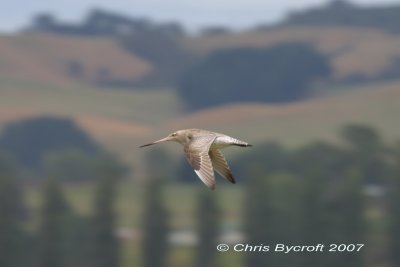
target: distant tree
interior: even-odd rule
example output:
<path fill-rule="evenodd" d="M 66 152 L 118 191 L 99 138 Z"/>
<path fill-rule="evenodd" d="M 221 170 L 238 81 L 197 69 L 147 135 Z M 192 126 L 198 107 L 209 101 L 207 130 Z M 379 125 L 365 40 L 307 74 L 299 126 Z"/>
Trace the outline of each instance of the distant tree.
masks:
<path fill-rule="evenodd" d="M 302 214 L 303 214 L 301 222 L 302 223 L 301 238 L 303 244 L 327 244 L 329 232 L 331 231 L 328 217 L 326 213 L 327 199 L 326 195 L 330 195 L 328 189 L 328 180 L 325 174 L 327 170 L 320 166 L 312 167 L 308 166 L 308 171 L 303 174 L 302 181 L 302 185 L 299 189 L 302 195 Z M 310 266 L 326 266 L 328 259 L 326 253 L 315 253 L 311 254 L 303 254 L 299 266 L 309 267 Z"/>
<path fill-rule="evenodd" d="M 169 63 L 173 64 L 178 64 L 178 59 L 182 56 L 182 52 L 179 46 L 178 40 L 166 34 L 155 31 L 146 31 L 140 32 L 127 36 L 123 36 L 121 40 L 121 44 L 129 51 L 131 51 L 140 56 L 150 61 L 155 63 L 164 65 Z"/>
<path fill-rule="evenodd" d="M 331 182 L 330 190 L 326 193 L 326 198 L 324 202 L 324 215 L 327 221 L 325 239 L 327 244 L 366 244 L 365 233 L 364 207 L 365 203 L 362 188 L 362 180 L 357 167 L 349 169 L 345 176 L 340 178 L 336 183 Z M 325 261 L 324 266 L 363 266 L 363 252 L 365 248 L 358 253 L 325 253 Z"/>
<path fill-rule="evenodd" d="M 344 175 L 351 161 L 351 157 L 347 151 L 340 147 L 324 142 L 314 142 L 293 151 L 288 157 L 288 168 L 291 172 L 302 176 L 306 176 L 315 170 L 321 173 L 321 175 L 328 179 L 335 179 Z"/>
<path fill-rule="evenodd" d="M 162 182 L 154 178 L 149 180 L 146 194 L 144 219 L 143 224 L 143 237 L 142 244 L 143 266 L 146 267 L 162 267 L 166 265 L 167 249 L 168 251 L 167 234 L 168 227 L 167 218 L 167 212 L 162 199 Z"/>
<path fill-rule="evenodd" d="M 300 231 L 302 243 L 307 244 L 360 244 L 365 243 L 365 227 L 364 210 L 365 202 L 362 190 L 362 181 L 358 171 L 350 165 L 345 172 L 340 171 L 341 175 L 332 175 L 331 169 L 325 164 L 319 165 L 316 160 L 313 165 L 306 165 L 306 169 L 302 171 L 301 184 L 299 190 L 301 193 L 301 221 L 302 226 Z M 328 252 L 326 247 L 323 253 L 303 254 L 300 261 L 300 266 L 362 266 L 363 252 L 353 253 L 336 253 Z"/>
<path fill-rule="evenodd" d="M 118 27 L 129 26 L 130 22 L 129 19 L 121 15 L 118 15 L 101 9 L 95 8 L 90 11 L 87 16 L 82 27 L 87 35 L 112 35 L 117 33 Z"/>
<path fill-rule="evenodd" d="M 289 43 L 263 49 L 249 48 L 243 48 L 217 51 L 208 56 L 204 61 L 195 64 L 182 75 L 179 84 L 178 91 L 180 95 L 190 108 L 195 109 L 235 102 L 246 102 L 251 101 L 276 103 L 294 101 L 306 97 L 309 92 L 311 83 L 318 78 L 326 77 L 330 72 L 330 67 L 327 59 L 309 46 L 301 43 Z"/>
<path fill-rule="evenodd" d="M 201 190 L 198 200 L 197 217 L 196 215 L 197 228 L 198 244 L 196 248 L 195 261 L 196 266 L 201 267 L 205 266 L 210 267 L 214 267 L 217 265 L 216 260 L 216 249 L 219 233 L 219 217 L 220 212 L 217 206 L 215 194 L 214 193 L 206 189 Z"/>
<path fill-rule="evenodd" d="M 254 165 L 250 174 L 251 178 L 247 182 L 244 219 L 244 232 L 246 236 L 246 244 L 252 244 L 270 246 L 270 251 L 274 249 L 275 244 L 280 243 L 298 243 L 300 240 L 300 232 L 301 226 L 300 215 L 301 207 L 300 203 L 299 184 L 294 178 L 285 174 L 274 173 L 267 176 Z M 292 266 L 299 261 L 299 255 L 293 254 L 282 257 L 272 252 L 268 253 L 263 252 L 245 253 L 245 266 Z"/>
<path fill-rule="evenodd" d="M 91 237 L 92 225 L 90 220 L 87 216 L 83 216 L 75 212 L 71 212 L 68 217 L 65 221 L 66 226 L 65 227 L 64 241 L 65 245 L 63 249 L 66 256 L 65 263 L 66 266 L 81 267 L 90 267 L 90 249 L 92 248 Z"/>
<path fill-rule="evenodd" d="M 400 267 L 400 143 L 398 143 L 396 147 L 395 155 L 394 170 L 391 176 L 389 182 L 388 193 L 388 213 L 389 229 L 388 234 L 389 240 L 388 255 L 391 263 L 393 267 Z"/>
<path fill-rule="evenodd" d="M 175 85 L 177 82 L 179 77 L 182 72 L 192 60 L 192 56 L 181 47 L 180 40 L 181 36 L 169 32 L 173 30 L 168 28 L 166 29 L 156 29 L 144 31 L 138 31 L 133 34 L 120 36 L 119 42 L 126 50 L 151 62 L 154 68 L 150 74 L 142 79 L 142 83 L 149 85 Z"/>
<path fill-rule="evenodd" d="M 363 192 L 363 187 L 362 178 L 359 171 L 356 169 L 350 169 L 344 179 L 339 198 L 341 202 L 342 208 L 341 214 L 343 222 L 343 229 L 344 243 L 351 244 L 365 244 L 367 240 L 365 234 L 366 227 L 365 216 L 365 198 Z M 363 257 L 365 249 L 357 253 L 351 253 L 347 255 L 341 255 L 342 257 L 343 263 L 335 266 L 352 267 L 359 267 L 364 266 Z"/>
<path fill-rule="evenodd" d="M 36 266 L 41 267 L 62 267 L 67 265 L 68 258 L 65 252 L 65 247 L 66 245 L 65 240 L 66 236 L 65 236 L 67 224 L 70 214 L 70 210 L 62 192 L 60 184 L 56 179 L 49 178 L 45 181 L 43 194 L 44 198 L 40 213 L 41 218 L 36 249 Z"/>
<path fill-rule="evenodd" d="M 109 164 L 114 166 L 117 172 L 122 175 L 127 172 L 127 167 L 117 158 L 113 156 L 100 154 L 90 155 L 79 149 L 74 148 L 72 149 L 68 149 L 57 152 L 48 153 L 44 158 L 45 168 L 48 174 L 62 181 L 74 182 L 89 181 L 93 181 L 97 179 L 99 174 L 98 173 L 99 169 L 106 159 L 110 161 Z"/>
<path fill-rule="evenodd" d="M 184 27 L 180 24 L 176 22 L 169 22 L 165 23 L 159 24 L 154 27 L 154 30 L 162 34 L 175 38 L 181 38 L 185 36 L 185 31 Z"/>
<path fill-rule="evenodd" d="M 352 1 L 342 0 L 334 0 L 326 3 L 325 5 L 312 7 L 310 8 L 290 13 L 288 17 L 281 23 L 284 25 L 303 25 L 332 26 L 336 25 L 341 26 L 352 26 L 372 28 L 377 28 L 392 32 L 399 33 L 399 28 L 400 18 L 398 15 L 400 11 L 400 7 L 398 4 L 388 5 L 376 5 L 368 7 L 356 5 Z"/>
<path fill-rule="evenodd" d="M 352 164 L 357 165 L 361 172 L 361 176 L 364 182 L 376 184 L 382 184 L 387 174 L 388 168 L 383 156 L 386 154 L 386 149 L 379 135 L 375 129 L 368 126 L 355 124 L 351 124 L 345 126 L 342 130 L 342 136 L 350 148 L 350 156 L 349 160 Z"/>
<path fill-rule="evenodd" d="M 106 159 L 99 167 L 99 180 L 95 197 L 94 208 L 94 212 L 91 221 L 90 261 L 90 267 L 115 267 L 119 266 L 120 252 L 120 246 L 116 234 L 116 216 L 114 207 L 116 198 L 116 186 L 121 177 L 120 169 Z"/>
<path fill-rule="evenodd" d="M 218 27 L 219 26 L 215 26 L 213 27 L 203 28 L 201 32 L 203 36 L 214 36 L 230 34 L 231 32 L 232 31 L 228 28 L 222 26 Z"/>
<path fill-rule="evenodd" d="M 140 18 L 135 18 L 103 9 L 99 8 L 94 8 L 88 12 L 81 26 L 82 32 L 87 35 L 106 35 L 117 36 L 131 34 L 136 32 L 145 31 L 150 31 L 154 26 L 152 22 L 146 19 Z"/>
<path fill-rule="evenodd" d="M 44 13 L 36 15 L 33 19 L 32 24 L 32 26 L 33 30 L 38 31 L 53 31 L 57 26 L 57 22 L 53 15 L 47 13 Z"/>
<path fill-rule="evenodd" d="M 378 133 L 375 129 L 365 125 L 354 124 L 350 124 L 343 127 L 342 131 L 342 135 L 344 139 L 352 148 L 358 152 L 363 153 L 378 152 L 382 151 L 383 146 L 380 137 Z"/>
<path fill-rule="evenodd" d="M 184 29 L 180 24 L 175 22 L 161 23 L 156 23 L 144 18 L 135 18 L 100 8 L 92 8 L 80 23 L 58 22 L 50 13 L 41 13 L 33 17 L 31 24 L 27 30 L 43 32 L 51 32 L 59 34 L 95 36 L 111 36 L 116 37 L 141 32 L 154 32 L 154 31 L 176 37 L 182 37 L 185 33 Z"/>
<path fill-rule="evenodd" d="M 76 60 L 73 60 L 66 63 L 66 67 L 67 73 L 71 78 L 79 80 L 83 79 L 85 76 L 85 70 L 84 65 L 80 62 Z"/>
<path fill-rule="evenodd" d="M 263 173 L 272 173 L 281 171 L 287 169 L 289 153 L 281 146 L 279 144 L 272 142 L 268 142 L 263 144 L 259 144 L 251 149 L 252 150 L 244 151 L 238 157 L 234 158 L 231 166 L 239 169 L 233 170 L 236 176 L 242 178 L 240 179 L 245 179 L 249 178 L 249 174 L 253 168 L 257 168 L 258 172 Z M 191 174 L 194 169 L 190 169 Z"/>
<path fill-rule="evenodd" d="M 267 181 L 268 177 L 262 176 L 262 172 L 254 166 L 250 178 L 247 182 L 244 206 L 247 208 L 244 211 L 244 231 L 247 244 L 260 244 L 271 245 L 272 243 L 273 233 L 274 229 L 269 228 L 269 221 L 273 216 L 273 209 L 269 200 L 270 199 L 269 192 L 267 189 Z M 271 261 L 270 257 L 266 257 L 266 254 L 262 253 L 245 253 L 245 266 L 271 266 Z"/>
<path fill-rule="evenodd" d="M 158 148 L 154 147 L 153 149 L 147 150 L 145 156 L 147 164 L 146 169 L 146 173 L 148 177 L 154 177 L 154 179 L 158 179 L 161 181 L 168 181 L 174 179 L 175 169 L 174 163 L 169 154 L 166 150 L 162 148 Z M 158 163 L 155 168 L 154 163 Z"/>
<path fill-rule="evenodd" d="M 148 170 L 147 184 L 146 187 L 144 213 L 142 224 L 143 226 L 143 236 L 141 246 L 143 261 L 143 267 L 162 267 L 166 266 L 168 247 L 168 242 L 167 238 L 168 230 L 168 215 L 163 198 L 163 185 L 165 181 L 164 172 L 156 168 Z M 159 158 L 159 162 L 166 162 L 168 159 L 165 154 L 156 150 L 155 152 L 149 154 L 149 159 Z"/>
<path fill-rule="evenodd" d="M 351 163 L 352 156 L 346 150 L 341 147 L 324 142 L 315 142 L 311 143 L 289 152 L 278 144 L 272 142 L 268 142 L 263 144 L 259 144 L 248 151 L 243 152 L 241 155 L 234 159 L 232 166 L 237 166 L 237 177 L 248 177 L 249 170 L 255 165 L 264 173 L 270 173 L 274 172 L 285 171 L 300 177 L 307 176 L 310 170 L 317 169 L 323 171 L 323 175 L 328 179 L 334 179 L 343 176 Z M 183 177 L 189 176 L 189 172 L 181 172 Z M 240 164 L 233 164 L 236 162 L 240 162 Z M 189 169 L 188 171 L 194 171 Z"/>
<path fill-rule="evenodd" d="M 42 161 L 43 157 L 48 153 L 73 148 L 78 148 L 88 154 L 93 155 L 97 153 L 101 150 L 95 142 L 70 119 L 50 117 L 40 117 L 36 118 L 26 119 L 9 124 L 4 129 L 0 138 L 0 149 L 2 149 L 14 157 L 23 167 L 39 172 L 43 170 Z"/>
<path fill-rule="evenodd" d="M 28 263 L 29 250 L 28 252 L 23 241 L 26 241 L 26 234 L 23 232 L 21 224 L 21 205 L 22 201 L 19 186 L 17 181 L 16 172 L 13 166 L 14 165 L 12 161 L 4 155 L 0 154 L 0 266 L 15 267 L 21 267 Z"/>

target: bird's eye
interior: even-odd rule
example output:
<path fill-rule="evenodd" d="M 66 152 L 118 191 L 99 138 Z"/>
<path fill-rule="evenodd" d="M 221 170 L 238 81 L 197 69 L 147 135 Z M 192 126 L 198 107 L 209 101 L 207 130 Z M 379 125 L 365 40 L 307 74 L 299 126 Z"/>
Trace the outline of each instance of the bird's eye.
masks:
<path fill-rule="evenodd" d="M 178 134 L 176 133 L 172 133 L 171 136 L 174 137 Z"/>

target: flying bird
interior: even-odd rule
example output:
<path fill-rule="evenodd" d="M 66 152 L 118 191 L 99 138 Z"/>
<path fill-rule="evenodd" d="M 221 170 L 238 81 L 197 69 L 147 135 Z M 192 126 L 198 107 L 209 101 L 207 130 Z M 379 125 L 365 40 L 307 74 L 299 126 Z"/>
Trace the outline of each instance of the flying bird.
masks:
<path fill-rule="evenodd" d="M 251 147 L 251 145 L 247 143 L 223 134 L 200 129 L 186 129 L 182 130 L 179 130 L 170 134 L 166 137 L 151 143 L 140 146 L 140 148 L 156 144 L 167 141 L 174 141 L 180 143 L 184 148 L 184 152 L 187 160 L 203 183 L 212 190 L 215 188 L 215 183 L 214 170 L 231 183 L 235 183 L 235 180 L 225 158 L 220 149 L 231 146 Z"/>

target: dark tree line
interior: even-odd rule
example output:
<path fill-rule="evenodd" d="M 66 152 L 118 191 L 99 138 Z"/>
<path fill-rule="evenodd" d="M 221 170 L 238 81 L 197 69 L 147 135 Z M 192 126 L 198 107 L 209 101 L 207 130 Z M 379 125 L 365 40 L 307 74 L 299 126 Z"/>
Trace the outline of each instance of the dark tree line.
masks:
<path fill-rule="evenodd" d="M 390 214 L 389 227 L 389 233 L 391 237 L 389 242 L 388 251 L 389 256 L 391 259 L 393 267 L 400 267 L 400 151 L 399 149 L 396 159 L 397 168 L 395 170 L 393 174 L 393 178 L 390 182 L 389 195 L 389 209 L 388 213 Z M 400 147 L 398 145 L 398 150 Z"/>
<path fill-rule="evenodd" d="M 330 72 L 330 67 L 327 59 L 309 46 L 301 43 L 290 43 L 262 49 L 250 48 L 241 48 L 214 52 L 202 61 L 195 64 L 182 74 L 178 90 L 182 98 L 190 109 L 196 109 L 236 102 L 260 102 L 277 103 L 295 101 L 308 96 L 311 85 L 316 79 L 327 77 Z"/>
<path fill-rule="evenodd" d="M 44 197 L 40 214 L 41 220 L 38 234 L 35 258 L 34 260 L 37 266 L 49 267 L 51 266 L 58 267 L 67 266 L 68 260 L 68 256 L 65 249 L 66 243 L 66 230 L 68 221 L 71 211 L 65 199 L 58 181 L 53 178 L 49 178 L 44 185 L 43 195 Z"/>
<path fill-rule="evenodd" d="M 218 244 L 218 240 L 220 229 L 219 229 L 221 217 L 221 210 L 218 206 L 217 200 L 217 196 L 210 191 L 202 190 L 199 193 L 196 214 L 196 225 L 197 243 L 195 256 L 194 263 L 195 261 L 195 266 L 200 267 L 206 266 L 210 267 L 214 267 L 218 266 L 217 260 L 216 247 Z"/>
<path fill-rule="evenodd" d="M 247 182 L 248 190 L 246 195 L 245 232 L 247 236 L 246 242 L 253 245 L 258 245 L 262 244 L 270 246 L 270 253 L 245 253 L 246 266 L 353 266 L 363 266 L 363 251 L 356 253 L 336 253 L 328 252 L 330 244 L 367 244 L 365 228 L 366 224 L 365 213 L 365 201 L 360 180 L 357 174 L 350 172 L 334 186 L 325 180 L 323 173 L 310 170 L 309 175 L 302 177 L 297 177 L 274 173 L 262 175 L 256 171 L 252 173 L 252 179 Z M 298 245 L 311 245 L 324 244 L 324 251 L 319 253 L 294 253 L 286 254 L 274 252 L 275 244 Z"/>
<path fill-rule="evenodd" d="M 155 23 L 147 19 L 141 18 L 137 18 L 97 8 L 96 8 L 89 11 L 87 15 L 81 21 L 76 23 L 62 22 L 49 13 L 42 13 L 35 16 L 27 29 L 28 31 L 45 32 L 49 32 L 61 34 L 96 36 L 102 35 L 117 36 L 131 33 L 156 31 L 171 35 L 180 36 L 185 34 L 184 28 L 177 23 Z"/>
<path fill-rule="evenodd" d="M 341 144 L 334 144 L 320 141 L 312 143 L 291 151 L 286 150 L 281 146 L 275 143 L 269 143 L 263 144 L 245 153 L 236 159 L 238 165 L 243 167 L 238 170 L 238 175 L 246 177 L 245 173 L 246 169 L 251 168 L 252 162 L 262 162 L 262 170 L 266 173 L 280 171 L 284 171 L 294 175 L 305 175 L 310 169 L 314 168 L 324 171 L 323 175 L 330 179 L 334 180 L 347 175 L 347 171 L 352 168 L 357 168 L 361 175 L 363 184 L 385 186 L 392 170 L 390 163 L 393 158 L 389 149 L 384 143 L 376 130 L 368 126 L 356 124 L 350 124 L 342 128 L 340 132 L 341 140 Z"/>
<path fill-rule="evenodd" d="M 26 266 L 29 262 L 25 256 L 30 255 L 27 251 L 30 247 L 30 242 L 29 238 L 25 233 L 23 228 L 24 210 L 23 201 L 19 185 L 15 168 L 11 159 L 0 153 L 0 266 L 17 267 Z"/>
<path fill-rule="evenodd" d="M 359 253 L 321 253 L 293 255 L 289 257 L 281 257 L 273 253 L 266 255 L 254 254 L 246 254 L 246 261 L 249 266 L 267 265 L 294 266 L 290 260 L 298 262 L 297 266 L 365 266 L 368 252 L 374 245 L 371 236 L 387 236 L 389 249 L 385 254 L 386 258 L 373 260 L 385 262 L 393 261 L 394 266 L 398 266 L 398 234 L 399 220 L 397 211 L 400 203 L 398 202 L 399 168 L 398 154 L 385 146 L 376 131 L 371 128 L 360 125 L 350 125 L 342 129 L 343 145 L 335 146 L 325 143 L 315 143 L 289 153 L 275 144 L 265 145 L 238 160 L 244 167 L 240 175 L 249 179 L 246 181 L 248 190 L 246 207 L 248 207 L 245 223 L 249 240 L 256 245 L 264 240 L 283 243 L 316 244 L 320 243 L 329 244 L 364 244 L 364 248 Z M 387 223 L 388 228 L 378 233 L 371 229 L 371 224 L 377 224 L 368 217 L 371 202 L 378 202 L 382 209 L 386 206 L 387 211 L 380 220 L 381 225 Z M 366 188 L 371 185 L 378 186 L 389 193 L 379 198 L 366 195 Z M 291 230 L 296 229 L 287 239 L 286 233 Z M 285 232 L 280 234 L 280 229 Z"/>
<path fill-rule="evenodd" d="M 71 119 L 54 117 L 37 117 L 14 122 L 6 125 L 0 137 L 0 150 L 4 151 L 15 159 L 20 169 L 31 174 L 30 178 L 36 178 L 43 177 L 47 174 L 51 176 L 57 176 L 59 180 L 76 182 L 96 180 L 98 175 L 98 168 L 106 156 L 114 164 L 119 167 L 121 171 L 126 170 L 125 166 L 115 158 L 110 157 L 88 134 L 77 126 Z"/>
<path fill-rule="evenodd" d="M 94 142 L 89 135 L 82 130 L 70 119 L 51 117 L 37 117 L 23 120 L 11 123 L 6 126 L 0 137 L 0 149 L 13 156 L 22 167 L 37 172 L 41 172 L 44 170 L 43 161 L 47 154 L 58 152 L 69 149 L 77 149 L 85 155 L 93 156 L 101 151 L 99 145 Z"/>
<path fill-rule="evenodd" d="M 103 164 L 99 165 L 98 179 L 99 179 L 94 201 L 94 207 L 91 222 L 92 226 L 89 232 L 89 250 L 90 266 L 95 267 L 99 267 L 120 266 L 120 244 L 116 234 L 116 223 L 117 215 L 115 209 L 117 184 L 122 174 L 118 166 L 108 159 L 104 159 Z"/>
<path fill-rule="evenodd" d="M 76 214 L 69 204 L 62 189 L 62 185 L 57 177 L 49 177 L 43 181 L 42 202 L 39 214 L 40 218 L 38 230 L 33 233 L 27 231 L 25 225 L 27 217 L 23 216 L 24 212 L 18 181 L 15 169 L 7 158 L 0 156 L 0 265 L 10 267 L 34 266 L 41 267 L 67 267 L 71 266 L 80 267 L 86 266 L 95 267 L 113 267 L 120 266 L 119 242 L 116 236 L 116 229 L 115 225 L 116 217 L 114 209 L 115 191 L 118 181 L 122 174 L 118 165 L 106 158 L 99 168 L 99 180 L 95 194 L 93 214 L 88 217 Z"/>
<path fill-rule="evenodd" d="M 41 221 L 37 239 L 37 251 L 35 255 L 35 262 L 38 267 L 88 266 L 93 267 L 115 267 L 120 266 L 120 249 L 119 242 L 116 235 L 116 218 L 115 209 L 116 187 L 121 175 L 120 169 L 111 162 L 105 159 L 98 169 L 98 181 L 93 203 L 93 213 L 87 218 L 78 215 L 70 208 L 62 190 L 62 186 L 57 177 L 48 178 L 44 183 L 43 200 L 41 215 Z"/>
<path fill-rule="evenodd" d="M 151 62 L 154 68 L 149 74 L 142 78 L 140 82 L 136 82 L 136 84 L 147 86 L 174 86 L 177 84 L 184 69 L 194 61 L 194 55 L 182 48 L 181 41 L 182 37 L 175 34 L 170 34 L 169 31 L 149 30 L 150 31 L 137 32 L 130 34 L 126 34 L 118 38 L 118 43 L 126 50 Z"/>
<path fill-rule="evenodd" d="M 334 0 L 323 6 L 317 7 L 295 12 L 291 12 L 283 23 L 283 25 L 301 25 L 332 26 L 332 25 L 377 28 L 392 32 L 399 33 L 400 31 L 399 24 L 400 26 L 400 6 L 392 4 L 393 5 L 362 7 L 345 0 Z"/>

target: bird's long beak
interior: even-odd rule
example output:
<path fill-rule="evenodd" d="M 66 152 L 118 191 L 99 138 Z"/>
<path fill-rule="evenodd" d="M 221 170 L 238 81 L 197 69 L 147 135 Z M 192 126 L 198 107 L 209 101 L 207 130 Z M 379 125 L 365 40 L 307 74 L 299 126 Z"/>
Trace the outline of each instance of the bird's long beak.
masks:
<path fill-rule="evenodd" d="M 169 136 L 166 137 L 161 139 L 148 144 L 142 145 L 138 147 L 140 148 L 145 147 L 159 143 L 167 141 L 170 141 L 171 140 Z"/>

